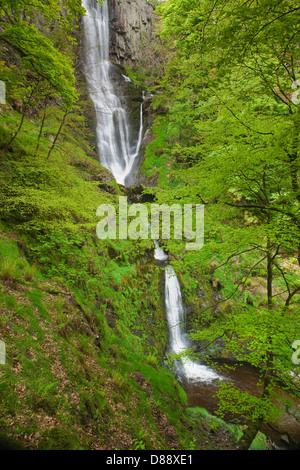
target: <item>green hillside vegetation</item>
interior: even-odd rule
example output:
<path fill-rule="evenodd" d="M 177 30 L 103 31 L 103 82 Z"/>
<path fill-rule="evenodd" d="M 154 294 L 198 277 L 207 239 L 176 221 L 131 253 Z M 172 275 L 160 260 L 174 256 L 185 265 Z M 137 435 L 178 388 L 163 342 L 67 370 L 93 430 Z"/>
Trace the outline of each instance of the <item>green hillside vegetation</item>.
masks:
<path fill-rule="evenodd" d="M 144 193 L 153 195 L 156 203 L 205 204 L 205 246 L 199 251 L 185 251 L 185 240 L 161 241 L 180 280 L 184 302 L 188 308 L 188 330 L 203 358 L 218 368 L 217 359 L 232 359 L 253 366 L 259 373 L 258 394 L 242 393 L 227 381 L 219 388 L 217 418 L 201 408 L 188 408 L 187 395 L 164 360 L 168 336 L 164 307 L 164 272 L 154 261 L 152 240 L 99 240 L 96 235 L 98 205 L 106 203 L 118 204 L 118 194 L 128 194 L 98 162 L 94 145 L 93 110 L 80 69 L 80 17 L 83 12 L 80 0 L 15 2 L 3 0 L 0 5 L 0 79 L 6 84 L 6 104 L 0 104 L 0 340 L 6 344 L 6 365 L 0 365 L 0 449 L 171 449 L 192 450 L 268 448 L 267 438 L 259 432 L 263 423 L 276 422 L 283 407 L 299 421 L 299 366 L 292 363 L 292 342 L 300 339 L 299 306 L 300 295 L 299 180 L 299 105 L 293 96 L 300 51 L 296 40 L 299 9 L 289 0 L 264 0 L 260 2 L 216 2 L 189 0 L 160 2 L 156 10 L 161 20 L 157 33 L 161 51 L 165 49 L 166 72 L 158 81 L 156 71 L 128 68 L 128 75 L 154 92 L 152 141 L 146 148 L 140 174 L 145 184 Z M 235 426 L 222 420 L 227 413 L 233 413 L 248 424 Z"/>
<path fill-rule="evenodd" d="M 113 177 L 99 165 L 88 139 L 91 133 L 82 112 L 88 105 L 83 82 L 75 82 L 72 66 L 74 51 L 65 33 L 65 21 L 58 2 L 47 6 L 39 2 L 28 4 L 24 2 L 23 8 L 13 10 L 9 4 L 1 5 L 4 22 L 1 35 L 2 77 L 7 86 L 7 104 L 1 106 L 1 148 L 0 153 L 1 173 L 0 303 L 1 339 L 6 345 L 7 364 L 0 367 L 1 400 L 0 413 L 1 446 L 16 448 L 20 445 L 32 449 L 59 449 L 154 448 L 188 446 L 191 438 L 184 424 L 185 393 L 176 384 L 172 375 L 160 366 L 167 335 L 160 292 L 160 272 L 153 260 L 153 244 L 139 244 L 102 242 L 96 238 L 96 209 L 102 203 L 116 203 L 115 186 L 109 182 Z M 43 32 L 23 21 L 25 7 L 31 17 L 45 20 Z M 54 19 L 62 23 L 53 31 L 48 29 L 46 22 Z M 58 76 L 52 73 L 56 66 Z"/>
<path fill-rule="evenodd" d="M 220 390 L 220 413 L 230 410 L 248 418 L 252 423 L 238 445 L 247 449 L 262 423 L 274 418 L 279 408 L 273 404 L 282 387 L 299 398 L 298 367 L 292 363 L 292 344 L 299 336 L 300 265 L 299 212 L 300 193 L 299 178 L 299 103 L 295 84 L 299 71 L 299 48 L 297 43 L 299 11 L 292 2 L 275 0 L 255 2 L 222 1 L 218 2 L 169 0 L 156 8 L 161 20 L 158 34 L 169 58 L 165 73 L 160 82 L 160 91 L 153 100 L 153 108 L 157 112 L 152 130 L 154 141 L 147 147 L 142 170 L 145 178 L 158 183 L 151 190 L 159 203 L 205 204 L 205 246 L 198 252 L 186 252 L 183 243 L 172 240 L 164 244 L 171 255 L 172 265 L 180 278 L 185 302 L 193 312 L 189 315 L 191 337 L 199 342 L 202 353 L 209 359 L 213 356 L 238 359 L 254 366 L 260 371 L 262 391 L 260 403 L 251 396 L 242 395 L 232 386 Z"/>

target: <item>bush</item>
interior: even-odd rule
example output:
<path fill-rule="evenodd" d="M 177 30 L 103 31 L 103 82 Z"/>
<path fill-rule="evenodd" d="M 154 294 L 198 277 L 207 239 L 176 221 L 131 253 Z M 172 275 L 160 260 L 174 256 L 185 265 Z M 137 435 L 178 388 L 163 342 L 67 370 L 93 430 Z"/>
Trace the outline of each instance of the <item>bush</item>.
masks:
<path fill-rule="evenodd" d="M 14 280 L 16 277 L 17 265 L 16 261 L 8 258 L 4 258 L 1 262 L 0 267 L 0 276 L 2 280 L 8 282 Z"/>

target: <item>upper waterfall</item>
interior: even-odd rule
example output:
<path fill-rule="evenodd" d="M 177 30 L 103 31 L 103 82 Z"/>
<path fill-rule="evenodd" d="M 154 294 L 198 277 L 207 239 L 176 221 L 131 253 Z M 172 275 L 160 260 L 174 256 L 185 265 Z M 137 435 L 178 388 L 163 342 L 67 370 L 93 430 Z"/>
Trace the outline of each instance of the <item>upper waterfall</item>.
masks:
<path fill-rule="evenodd" d="M 100 162 L 104 167 L 111 171 L 118 183 L 127 186 L 131 186 L 134 172 L 142 140 L 143 126 L 142 103 L 140 109 L 140 127 L 138 137 L 133 133 L 126 110 L 115 92 L 111 76 L 113 64 L 109 61 L 109 24 L 108 1 L 104 1 L 101 5 L 94 0 L 83 0 L 82 4 L 86 11 L 83 21 L 84 37 L 83 41 L 84 69 L 88 90 L 95 107 L 97 121 L 96 132 L 97 144 Z"/>

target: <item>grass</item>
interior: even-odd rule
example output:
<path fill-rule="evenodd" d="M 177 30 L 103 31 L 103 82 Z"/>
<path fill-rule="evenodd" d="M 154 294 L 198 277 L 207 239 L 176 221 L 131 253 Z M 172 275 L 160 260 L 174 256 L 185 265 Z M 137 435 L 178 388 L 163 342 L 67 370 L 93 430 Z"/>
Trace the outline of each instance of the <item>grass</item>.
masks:
<path fill-rule="evenodd" d="M 5 258 L 1 260 L 0 271 L 0 275 L 1 279 L 5 282 L 12 281 L 16 278 L 17 274 L 17 264 L 15 260 L 12 260 L 8 258 Z"/>
<path fill-rule="evenodd" d="M 172 374 L 161 366 L 167 334 L 161 290 L 161 272 L 155 265 L 152 242 L 113 241 L 99 241 L 94 234 L 97 222 L 96 209 L 100 203 L 115 203 L 119 190 L 113 195 L 102 190 L 107 174 L 96 161 L 86 155 L 87 142 L 76 124 L 66 128 L 63 137 L 49 159 L 45 158 L 50 144 L 49 137 L 58 127 L 61 116 L 55 107 L 49 118 L 37 153 L 38 121 L 25 119 L 24 127 L 8 152 L 0 151 L 1 210 L 0 259 L 0 330 L 7 347 L 7 364 L 0 369 L 0 427 L 6 435 L 10 434 L 28 449 L 99 449 L 103 448 L 148 449 L 190 448 L 196 446 L 186 421 L 187 397 Z M 153 131 L 158 136 L 147 149 L 143 170 L 150 176 L 160 173 L 159 184 L 176 188 L 177 179 L 168 177 L 171 165 L 174 170 L 174 157 L 168 152 L 165 119 L 161 117 Z M 5 140 L 18 124 L 20 116 L 9 108 L 0 118 L 0 130 Z M 166 423 L 166 430 L 161 427 L 161 419 Z"/>

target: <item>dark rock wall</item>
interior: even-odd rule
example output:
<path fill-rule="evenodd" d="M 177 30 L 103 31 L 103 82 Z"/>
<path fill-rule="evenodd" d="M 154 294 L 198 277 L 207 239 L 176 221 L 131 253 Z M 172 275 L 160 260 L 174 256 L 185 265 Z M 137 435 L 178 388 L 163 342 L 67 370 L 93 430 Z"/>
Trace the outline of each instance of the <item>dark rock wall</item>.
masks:
<path fill-rule="evenodd" d="M 153 38 L 154 26 L 154 8 L 145 0 L 109 0 L 111 42 L 110 43 L 110 54 L 113 61 L 123 65 L 139 65 L 143 58 L 145 50 Z"/>

